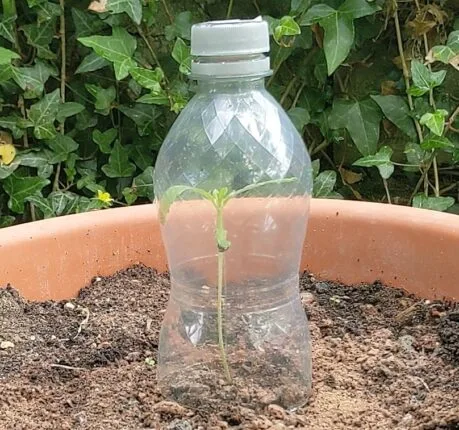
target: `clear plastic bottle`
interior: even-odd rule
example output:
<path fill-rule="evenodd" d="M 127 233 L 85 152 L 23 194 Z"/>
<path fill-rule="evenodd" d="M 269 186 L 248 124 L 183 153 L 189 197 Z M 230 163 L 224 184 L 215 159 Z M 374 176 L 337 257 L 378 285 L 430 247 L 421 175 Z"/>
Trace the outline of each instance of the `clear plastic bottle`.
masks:
<path fill-rule="evenodd" d="M 254 409 L 274 402 L 290 410 L 305 403 L 311 386 L 311 353 L 307 320 L 299 295 L 299 267 L 308 216 L 312 179 L 310 159 L 302 139 L 285 112 L 264 87 L 264 78 L 270 74 L 268 26 L 266 22 L 256 19 L 211 22 L 192 26 L 192 77 L 198 82 L 196 94 L 175 122 L 160 150 L 155 169 L 155 192 L 159 203 L 163 237 L 170 270 L 172 289 L 160 336 L 158 370 L 159 382 L 166 396 L 188 406 L 216 406 L 223 401 L 237 400 Z"/>

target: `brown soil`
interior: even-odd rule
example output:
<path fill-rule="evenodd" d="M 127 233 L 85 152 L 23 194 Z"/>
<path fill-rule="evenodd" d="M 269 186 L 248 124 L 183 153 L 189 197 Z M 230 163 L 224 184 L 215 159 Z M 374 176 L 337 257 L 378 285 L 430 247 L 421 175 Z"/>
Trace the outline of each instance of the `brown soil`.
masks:
<path fill-rule="evenodd" d="M 104 429 L 167 429 L 171 430 L 214 429 L 264 429 L 279 430 L 292 428 L 337 430 L 342 429 L 437 429 L 450 430 L 459 429 L 459 307 L 454 303 L 426 301 L 378 284 L 349 287 L 316 281 L 308 275 L 302 278 L 302 299 L 309 318 L 313 345 L 313 391 L 308 405 L 293 414 L 274 404 L 267 406 L 264 411 L 254 412 L 236 403 L 219 405 L 214 413 L 188 409 L 162 398 L 156 386 L 155 365 L 159 328 L 168 297 L 169 281 L 148 268 L 134 267 L 107 279 L 96 278 L 92 285 L 82 290 L 78 298 L 68 302 L 28 303 L 11 288 L 0 290 L 0 429 Z"/>

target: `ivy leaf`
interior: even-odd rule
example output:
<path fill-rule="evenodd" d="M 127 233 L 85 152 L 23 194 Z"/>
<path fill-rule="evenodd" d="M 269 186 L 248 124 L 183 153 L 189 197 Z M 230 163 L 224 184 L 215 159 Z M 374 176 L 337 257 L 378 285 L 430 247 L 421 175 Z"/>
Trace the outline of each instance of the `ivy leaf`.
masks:
<path fill-rule="evenodd" d="M 450 33 L 447 40 L 447 46 L 451 48 L 454 52 L 459 53 L 459 30 L 457 30 Z"/>
<path fill-rule="evenodd" d="M 101 152 L 105 154 L 109 154 L 113 151 L 111 145 L 117 136 L 119 132 L 114 128 L 112 128 L 102 132 L 97 129 L 93 130 L 92 137 L 94 141 L 98 146 Z"/>
<path fill-rule="evenodd" d="M 10 64 L 12 60 L 16 59 L 20 59 L 20 56 L 16 53 L 12 51 L 2 47 L 0 47 L 0 65 Z"/>
<path fill-rule="evenodd" d="M 24 132 L 19 126 L 19 122 L 22 118 L 17 115 L 12 115 L 10 116 L 0 117 L 0 126 L 1 128 L 5 128 L 11 131 L 15 139 L 19 139 L 23 136 Z"/>
<path fill-rule="evenodd" d="M 55 216 L 52 205 L 51 204 L 48 199 L 42 196 L 38 195 L 33 195 L 26 197 L 26 201 L 30 203 L 31 203 L 42 212 L 44 218 L 47 219 Z"/>
<path fill-rule="evenodd" d="M 145 169 L 143 173 L 134 178 L 132 188 L 138 197 L 145 197 L 152 201 L 154 200 L 154 179 L 153 181 L 154 173 L 154 169 L 151 165 Z"/>
<path fill-rule="evenodd" d="M 26 198 L 40 191 L 51 182 L 49 180 L 38 177 L 21 177 L 14 174 L 11 175 L 3 181 L 3 188 L 9 197 L 8 206 L 12 212 L 21 214 L 24 213 L 24 203 Z"/>
<path fill-rule="evenodd" d="M 417 60 L 411 60 L 411 73 L 414 85 L 408 92 L 414 96 L 422 96 L 430 90 L 442 84 L 446 76 L 446 71 L 442 70 L 437 72 L 431 72 L 424 64 Z"/>
<path fill-rule="evenodd" d="M 48 196 L 48 200 L 51 204 L 52 209 L 55 215 L 55 216 L 59 216 L 71 214 L 76 212 L 79 198 L 79 196 L 71 192 L 65 191 L 54 191 Z"/>
<path fill-rule="evenodd" d="M 135 165 L 129 162 L 128 155 L 128 149 L 121 145 L 119 141 L 116 141 L 114 145 L 113 149 L 110 155 L 108 164 L 102 165 L 102 170 L 108 177 L 113 178 L 129 177 L 133 175 L 135 171 Z"/>
<path fill-rule="evenodd" d="M 52 155 L 49 159 L 49 163 L 54 164 L 61 162 L 66 161 L 71 153 L 77 150 L 79 145 L 72 138 L 67 135 L 58 134 L 55 138 L 51 140 L 47 140 L 46 143 L 52 151 Z"/>
<path fill-rule="evenodd" d="M 301 30 L 299 25 L 296 22 L 292 16 L 287 15 L 281 18 L 277 26 L 275 27 L 273 35 L 274 39 L 278 44 L 282 45 L 282 39 L 287 36 L 293 36 L 301 34 Z"/>
<path fill-rule="evenodd" d="M 74 102 L 68 102 L 64 103 L 60 103 L 58 113 L 56 118 L 58 122 L 62 123 L 67 118 L 76 115 L 81 112 L 85 109 L 84 105 Z"/>
<path fill-rule="evenodd" d="M 158 93 L 153 93 L 146 94 L 137 99 L 136 102 L 140 103 L 149 104 L 161 105 L 165 105 L 169 104 L 170 100 L 165 91 L 162 90 Z"/>
<path fill-rule="evenodd" d="M 440 211 L 445 211 L 455 204 L 455 199 L 452 197 L 427 197 L 423 194 L 418 194 L 413 198 L 412 207 L 419 208 Z"/>
<path fill-rule="evenodd" d="M 139 143 L 131 145 L 129 149 L 129 156 L 132 161 L 142 170 L 144 170 L 153 165 L 154 160 L 153 159 L 153 153 L 151 149 L 147 145 L 143 145 Z"/>
<path fill-rule="evenodd" d="M 431 113 L 429 112 L 424 114 L 420 119 L 420 124 L 426 126 L 430 131 L 440 137 L 443 133 L 445 124 L 445 118 L 448 114 L 447 110 L 442 109 L 438 109 Z"/>
<path fill-rule="evenodd" d="M 74 74 L 81 74 L 91 72 L 101 69 L 111 64 L 110 62 L 96 54 L 95 52 L 91 52 L 91 53 L 84 57 L 82 61 L 76 70 Z"/>
<path fill-rule="evenodd" d="M 298 107 L 296 107 L 289 110 L 288 114 L 293 123 L 299 132 L 302 133 L 304 126 L 308 124 L 311 120 L 309 112 L 306 109 Z"/>
<path fill-rule="evenodd" d="M 290 13 L 291 15 L 296 16 L 301 14 L 305 12 L 309 7 L 311 3 L 311 0 L 291 0 Z"/>
<path fill-rule="evenodd" d="M 15 22 L 17 17 L 15 16 L 12 16 L 5 18 L 0 21 L 0 36 L 4 38 L 13 44 L 15 43 Z"/>
<path fill-rule="evenodd" d="M 4 228 L 10 226 L 14 223 L 15 219 L 15 217 L 11 216 L 0 216 L 0 228 Z"/>
<path fill-rule="evenodd" d="M 425 150 L 444 149 L 444 150 L 451 149 L 455 148 L 455 145 L 448 138 L 441 136 L 435 135 L 431 135 L 424 139 L 423 141 L 420 145 L 421 148 Z"/>
<path fill-rule="evenodd" d="M 412 117 L 410 115 L 410 110 L 408 105 L 404 98 L 394 95 L 388 95 L 384 96 L 380 95 L 370 96 L 379 106 L 386 117 L 408 136 L 412 138 L 416 138 L 416 131 Z"/>
<path fill-rule="evenodd" d="M 23 151 L 17 154 L 16 160 L 18 160 L 22 166 L 38 168 L 48 165 L 48 155 L 42 150 L 38 150 L 32 149 L 30 150 Z"/>
<path fill-rule="evenodd" d="M 338 12 L 331 7 L 325 4 L 319 4 L 313 6 L 309 9 L 307 11 L 300 21 L 301 26 L 311 25 L 319 22 L 323 19 L 334 15 Z"/>
<path fill-rule="evenodd" d="M 349 15 L 353 19 L 355 19 L 374 14 L 381 9 L 375 1 L 359 0 L 347 0 L 338 8 L 341 13 Z"/>
<path fill-rule="evenodd" d="M 51 19 L 39 25 L 35 23 L 22 26 L 22 29 L 27 39 L 27 43 L 37 49 L 37 56 L 44 59 L 55 59 L 56 57 L 55 53 L 50 50 L 49 46 L 53 39 L 56 33 L 56 19 Z"/>
<path fill-rule="evenodd" d="M 95 99 L 95 107 L 98 113 L 105 116 L 109 114 L 113 104 L 116 98 L 116 89 L 113 85 L 106 89 L 98 85 L 90 84 L 86 84 L 85 86 L 87 90 Z"/>
<path fill-rule="evenodd" d="M 333 108 L 329 118 L 330 126 L 333 129 L 346 128 L 360 153 L 364 156 L 372 155 L 376 152 L 379 139 L 380 124 L 381 116 L 380 111 L 375 103 L 370 99 L 362 101 L 337 101 L 333 104 Z"/>
<path fill-rule="evenodd" d="M 123 12 L 127 13 L 132 20 L 138 25 L 141 23 L 142 15 L 142 5 L 141 0 L 108 0 L 107 9 L 114 13 L 123 13 Z"/>
<path fill-rule="evenodd" d="M 175 61 L 179 64 L 179 71 L 184 74 L 187 75 L 191 73 L 191 58 L 190 47 L 186 45 L 186 44 L 181 38 L 177 38 L 172 51 L 172 56 Z"/>
<path fill-rule="evenodd" d="M 335 171 L 328 170 L 330 171 L 325 171 L 318 174 L 314 180 L 313 189 L 313 196 L 317 198 L 341 198 L 341 195 L 333 191 L 337 179 L 337 175 Z"/>
<path fill-rule="evenodd" d="M 2 180 L 8 177 L 14 173 L 20 165 L 20 161 L 17 157 L 14 161 L 7 165 L 5 164 L 0 164 L 0 180 Z"/>
<path fill-rule="evenodd" d="M 437 61 L 439 61 L 445 64 L 449 64 L 451 60 L 452 60 L 458 55 L 451 47 L 447 46 L 440 45 L 438 46 L 434 46 L 428 56 L 430 62 Z"/>
<path fill-rule="evenodd" d="M 190 40 L 191 38 L 192 16 L 191 11 L 185 11 L 176 15 L 175 19 L 173 24 L 165 27 L 165 34 L 166 40 L 171 41 L 178 37 L 183 39 Z"/>
<path fill-rule="evenodd" d="M 161 82 L 164 78 L 164 73 L 159 67 L 154 70 L 150 70 L 143 68 L 134 68 L 129 72 L 135 81 L 144 88 L 151 90 L 153 92 L 157 93 L 162 91 Z"/>
<path fill-rule="evenodd" d="M 132 58 L 137 46 L 137 42 L 135 37 L 131 35 L 122 27 L 113 27 L 112 36 L 98 36 L 82 37 L 78 38 L 79 42 L 88 47 L 94 49 L 95 53 L 113 63 L 116 79 L 121 80 L 128 76 L 130 70 L 136 67 L 136 63 Z"/>
<path fill-rule="evenodd" d="M 421 148 L 421 146 L 415 143 L 407 143 L 404 152 L 406 155 L 408 163 L 417 166 L 421 166 L 425 164 L 429 156 L 427 152 Z M 414 169 L 417 170 L 419 169 L 416 166 Z M 404 168 L 407 169 L 411 169 L 413 168 Z"/>
<path fill-rule="evenodd" d="M 59 5 L 48 1 L 37 5 L 37 21 L 39 25 L 43 23 L 54 19 L 60 16 L 61 12 L 61 9 Z"/>
<path fill-rule="evenodd" d="M 135 122 L 140 136 L 145 136 L 150 134 L 152 130 L 152 126 L 154 122 L 157 117 L 157 112 L 154 106 L 138 103 L 131 107 L 127 106 L 120 106 L 119 108 L 121 112 Z"/>
<path fill-rule="evenodd" d="M 138 197 L 133 189 L 129 187 L 123 189 L 122 193 L 124 197 L 126 202 L 128 205 L 132 205 L 137 199 Z"/>
<path fill-rule="evenodd" d="M 37 103 L 31 106 L 28 116 L 32 123 L 34 128 L 34 134 L 37 139 L 51 139 L 57 134 L 54 126 L 54 122 L 56 118 L 59 107 L 60 97 L 60 90 L 57 89 L 51 93 L 47 94 Z"/>
<path fill-rule="evenodd" d="M 383 146 L 376 154 L 367 156 L 359 159 L 353 163 L 354 166 L 367 167 L 377 167 L 382 178 L 387 179 L 393 174 L 394 170 L 394 166 L 391 159 L 393 152 L 391 148 L 387 146 Z"/>
<path fill-rule="evenodd" d="M 71 12 L 75 29 L 76 37 L 78 38 L 91 35 L 96 34 L 107 25 L 97 16 L 77 8 L 72 8 Z"/>
<path fill-rule="evenodd" d="M 38 98 L 43 94 L 45 84 L 48 80 L 50 76 L 55 76 L 56 74 L 54 70 L 46 64 L 40 61 L 39 61 L 32 67 L 12 68 L 14 80 L 24 92 L 24 98 L 29 99 Z"/>

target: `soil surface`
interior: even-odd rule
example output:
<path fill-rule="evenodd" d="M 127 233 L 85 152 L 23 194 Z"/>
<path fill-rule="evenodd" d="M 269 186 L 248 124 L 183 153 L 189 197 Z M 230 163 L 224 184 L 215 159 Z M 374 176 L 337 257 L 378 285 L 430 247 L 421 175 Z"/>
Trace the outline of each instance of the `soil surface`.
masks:
<path fill-rule="evenodd" d="M 377 284 L 348 287 L 319 281 L 308 275 L 303 276 L 301 283 L 302 300 L 310 322 L 313 350 L 313 390 L 308 404 L 293 414 L 274 404 L 255 412 L 236 403 L 220 405 L 214 413 L 188 409 L 162 398 L 156 385 L 155 364 L 159 331 L 169 292 L 169 280 L 144 267 L 134 267 L 105 279 L 97 278 L 73 300 L 64 302 L 29 303 L 10 287 L 0 290 L 0 430 L 62 429 L 162 429 L 169 430 L 264 429 L 279 430 L 295 428 L 316 430 L 363 429 L 459 430 L 459 306 L 453 303 L 423 300 L 399 290 Z"/>

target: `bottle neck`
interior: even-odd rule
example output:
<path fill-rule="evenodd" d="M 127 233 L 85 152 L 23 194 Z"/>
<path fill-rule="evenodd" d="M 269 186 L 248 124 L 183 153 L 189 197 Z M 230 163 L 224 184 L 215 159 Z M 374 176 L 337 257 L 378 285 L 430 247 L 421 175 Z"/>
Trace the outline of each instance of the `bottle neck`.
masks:
<path fill-rule="evenodd" d="M 215 78 L 197 79 L 196 93 L 210 93 L 214 92 L 223 93 L 241 93 L 251 91 L 257 91 L 265 89 L 265 76 L 259 76 L 261 77 L 233 78 Z"/>

